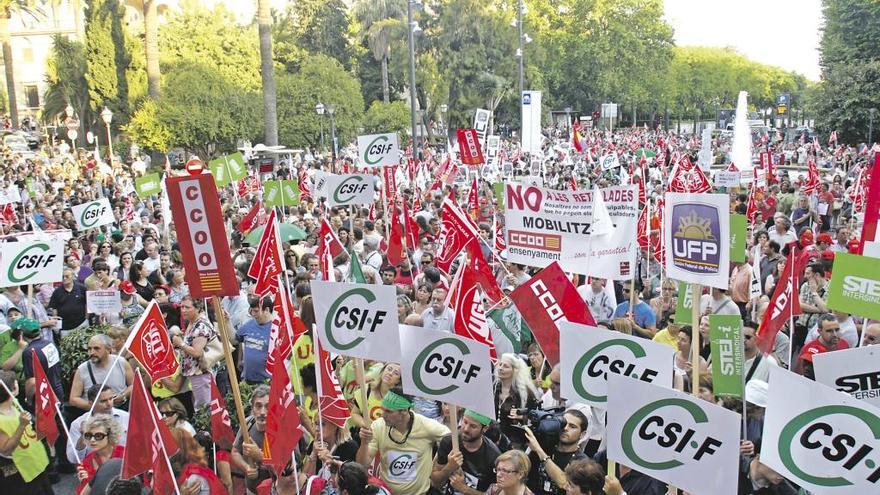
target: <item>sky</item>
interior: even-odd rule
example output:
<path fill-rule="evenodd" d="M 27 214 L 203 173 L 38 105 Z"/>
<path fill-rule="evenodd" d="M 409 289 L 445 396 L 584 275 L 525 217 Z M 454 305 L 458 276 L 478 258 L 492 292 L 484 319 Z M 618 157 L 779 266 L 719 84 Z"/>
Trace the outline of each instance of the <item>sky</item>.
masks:
<path fill-rule="evenodd" d="M 675 43 L 680 46 L 698 45 L 720 47 L 729 46 L 753 60 L 800 73 L 811 80 L 818 81 L 820 73 L 818 49 L 822 23 L 821 0 L 665 0 L 665 17 L 675 30 Z"/>

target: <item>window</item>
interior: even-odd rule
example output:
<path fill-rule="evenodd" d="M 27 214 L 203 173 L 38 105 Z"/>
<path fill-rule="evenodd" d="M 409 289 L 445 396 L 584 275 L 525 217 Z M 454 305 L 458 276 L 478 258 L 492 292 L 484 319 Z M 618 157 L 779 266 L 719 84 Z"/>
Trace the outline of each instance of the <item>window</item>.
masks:
<path fill-rule="evenodd" d="M 40 108 L 40 102 L 38 86 L 34 84 L 30 85 L 25 85 L 24 88 L 25 94 L 25 98 L 27 103 L 27 107 L 32 108 Z"/>

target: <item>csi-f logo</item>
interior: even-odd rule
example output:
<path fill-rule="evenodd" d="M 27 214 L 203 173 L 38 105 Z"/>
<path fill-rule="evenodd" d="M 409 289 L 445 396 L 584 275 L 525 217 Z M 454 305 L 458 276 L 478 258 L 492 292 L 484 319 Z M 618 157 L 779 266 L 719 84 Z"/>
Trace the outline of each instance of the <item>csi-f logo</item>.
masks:
<path fill-rule="evenodd" d="M 82 212 L 79 220 L 81 225 L 85 228 L 89 228 L 96 224 L 103 216 L 107 210 L 107 205 L 100 201 L 96 201 L 87 205 Z"/>
<path fill-rule="evenodd" d="M 391 460 L 389 464 L 389 471 L 391 475 L 397 477 L 405 475 L 414 469 L 417 459 L 413 454 L 405 453 Z"/>
<path fill-rule="evenodd" d="M 628 458 L 640 467 L 653 470 L 666 470 L 675 468 L 684 464 L 683 460 L 699 461 L 705 457 L 715 454 L 723 444 L 719 439 L 700 433 L 699 425 L 708 422 L 708 415 L 698 406 L 684 399 L 670 398 L 649 403 L 638 410 L 624 424 L 620 438 L 622 447 Z M 645 459 L 639 454 L 636 442 L 652 443 L 670 452 L 666 459 Z M 683 416 L 679 411 L 683 411 L 688 418 L 685 422 L 677 419 Z"/>
<path fill-rule="evenodd" d="M 23 283 L 35 276 L 39 271 L 47 268 L 55 259 L 57 255 L 49 253 L 50 249 L 49 245 L 44 243 L 38 243 L 27 247 L 15 256 L 9 266 L 7 276 L 10 281 L 17 284 Z"/>
<path fill-rule="evenodd" d="M 441 395 L 450 393 L 458 389 L 461 385 L 453 383 L 441 388 L 434 388 L 426 383 L 426 376 L 437 375 L 447 380 L 465 384 L 469 384 L 472 379 L 476 378 L 481 370 L 480 366 L 467 362 L 465 357 L 469 355 L 470 351 L 466 344 L 454 338 L 443 338 L 428 345 L 415 359 L 412 368 L 412 374 L 416 387 L 426 394 Z"/>
<path fill-rule="evenodd" d="M 367 146 L 362 157 L 365 164 L 369 166 L 380 164 L 384 157 L 393 151 L 395 147 L 395 143 L 392 143 L 387 135 L 377 135 Z"/>
<path fill-rule="evenodd" d="M 339 350 L 349 350 L 360 344 L 365 338 L 362 333 L 373 333 L 387 319 L 387 311 L 371 309 L 367 306 L 376 300 L 376 296 L 366 288 L 357 288 L 345 292 L 334 301 L 329 310 L 324 322 L 325 335 L 333 347 Z M 335 336 L 334 329 L 343 329 L 357 332 L 360 336 L 351 339 L 347 342 L 342 342 Z"/>
<path fill-rule="evenodd" d="M 880 455 L 877 451 L 878 443 L 864 443 L 857 438 L 865 438 L 865 434 L 859 435 L 850 428 L 842 427 L 860 423 L 869 429 L 873 439 L 880 439 L 880 418 L 863 409 L 842 405 L 831 405 L 809 410 L 795 417 L 782 428 L 778 441 L 779 456 L 784 466 L 796 476 L 817 486 L 830 487 L 850 486 L 855 484 L 855 480 L 862 477 L 870 483 L 877 483 L 880 478 Z M 830 470 L 842 476 L 825 476 Z M 830 416 L 837 416 L 835 421 L 830 420 Z"/>
<path fill-rule="evenodd" d="M 720 267 L 720 223 L 718 210 L 714 206 L 697 203 L 686 203 L 672 206 L 672 231 L 673 264 L 680 269 L 696 274 L 718 274 Z"/>
<path fill-rule="evenodd" d="M 356 196 L 365 192 L 370 185 L 369 183 L 364 182 L 364 178 L 358 175 L 354 175 L 347 178 L 338 185 L 333 193 L 333 198 L 336 203 L 346 203 L 352 200 Z"/>
<path fill-rule="evenodd" d="M 575 391 L 583 398 L 597 402 L 607 402 L 607 396 L 594 394 L 589 391 L 596 389 L 588 384 L 594 380 L 607 381 L 607 376 L 609 372 L 627 376 L 650 383 L 659 375 L 658 371 L 645 368 L 639 370 L 636 361 L 646 356 L 646 352 L 638 343 L 624 339 L 613 339 L 601 343 L 589 350 L 576 362 L 572 372 L 572 381 Z M 625 352 L 616 352 L 624 348 Z M 629 355 L 624 357 L 620 354 Z"/>

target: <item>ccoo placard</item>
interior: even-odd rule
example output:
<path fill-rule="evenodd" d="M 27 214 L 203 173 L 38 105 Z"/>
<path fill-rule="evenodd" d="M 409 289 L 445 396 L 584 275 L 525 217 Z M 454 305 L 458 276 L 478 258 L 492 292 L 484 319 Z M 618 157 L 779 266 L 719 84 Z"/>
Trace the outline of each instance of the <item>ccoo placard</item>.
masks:
<path fill-rule="evenodd" d="M 58 282 L 62 280 L 63 268 L 64 241 L 58 240 L 43 240 L 32 238 L 25 241 L 7 242 L 0 244 L 0 287 L 5 287 L 29 284 Z"/>
<path fill-rule="evenodd" d="M 376 167 L 400 164 L 400 157 L 397 134 L 395 133 L 388 133 L 386 134 L 376 134 L 372 135 L 358 136 L 358 164 L 362 167 Z"/>

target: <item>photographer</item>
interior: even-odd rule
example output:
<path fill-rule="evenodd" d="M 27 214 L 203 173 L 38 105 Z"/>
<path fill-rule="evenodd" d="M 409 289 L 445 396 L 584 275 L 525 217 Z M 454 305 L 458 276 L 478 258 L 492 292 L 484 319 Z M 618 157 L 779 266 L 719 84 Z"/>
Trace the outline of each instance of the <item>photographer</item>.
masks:
<path fill-rule="evenodd" d="M 493 469 L 496 459 L 500 454 L 498 447 L 484 435 L 492 421 L 489 417 L 466 409 L 459 423 L 459 442 L 461 451 L 452 449 L 452 436 L 446 436 L 441 440 L 434 461 L 431 477 L 432 485 L 444 494 L 479 495 L 487 490 L 490 485 L 496 481 L 495 474 Z"/>
<path fill-rule="evenodd" d="M 563 425 L 557 442 L 546 442 L 543 446 L 529 427 L 524 428 L 530 449 L 530 458 L 532 465 L 528 480 L 528 486 L 537 495 L 564 495 L 567 482 L 564 470 L 571 461 L 588 458 L 580 448 L 580 442 L 585 436 L 589 423 L 588 419 L 581 411 L 574 409 L 568 409 L 562 417 Z"/>

